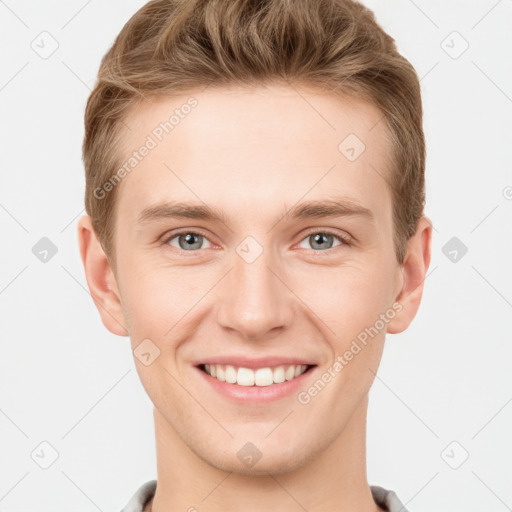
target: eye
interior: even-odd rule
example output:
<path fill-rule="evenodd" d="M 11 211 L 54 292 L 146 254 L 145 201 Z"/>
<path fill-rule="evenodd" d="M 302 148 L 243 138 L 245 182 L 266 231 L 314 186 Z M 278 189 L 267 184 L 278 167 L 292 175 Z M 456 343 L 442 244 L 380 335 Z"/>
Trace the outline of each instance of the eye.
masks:
<path fill-rule="evenodd" d="M 311 244 L 311 247 L 315 250 L 323 251 L 331 249 L 340 245 L 345 245 L 350 246 L 351 244 L 349 239 L 340 235 L 333 233 L 329 231 L 315 231 L 317 232 L 312 232 L 301 241 L 302 244 L 305 241 Z M 333 245 L 333 239 L 337 239 L 340 243 L 334 246 Z"/>
<path fill-rule="evenodd" d="M 201 249 L 211 248 L 212 245 L 206 236 L 200 232 L 188 231 L 183 231 L 172 234 L 165 239 L 162 244 L 167 244 L 178 249 L 189 252 Z M 328 231 L 314 231 L 302 239 L 301 244 L 305 242 L 310 243 L 313 250 L 322 252 L 336 247 L 342 245 L 351 246 L 351 240 L 347 237 Z M 334 240 L 338 240 L 339 244 L 333 245 Z M 205 241 L 207 245 L 205 247 Z"/>
<path fill-rule="evenodd" d="M 164 244 L 168 244 L 172 246 L 185 251 L 189 251 L 197 249 L 205 248 L 209 248 L 212 246 L 206 237 L 200 233 L 189 231 L 184 231 L 175 233 L 170 236 L 164 240 Z M 210 246 L 206 247 L 202 246 L 205 240 Z M 177 239 L 177 245 L 171 242 L 175 239 Z"/>

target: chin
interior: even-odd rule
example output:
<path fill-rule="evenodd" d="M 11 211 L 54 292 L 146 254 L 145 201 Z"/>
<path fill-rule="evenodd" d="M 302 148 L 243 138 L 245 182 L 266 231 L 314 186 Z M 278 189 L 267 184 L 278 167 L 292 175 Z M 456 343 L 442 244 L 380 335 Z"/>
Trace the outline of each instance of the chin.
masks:
<path fill-rule="evenodd" d="M 212 466 L 225 472 L 246 476 L 263 476 L 284 474 L 292 472 L 298 469 L 303 465 L 298 461 L 292 461 L 284 459 L 280 457 L 272 457 L 264 461 L 263 458 L 252 467 L 244 467 L 237 458 L 217 462 L 213 460 L 204 460 Z"/>
<path fill-rule="evenodd" d="M 233 457 L 232 452 L 214 453 L 196 453 L 200 458 L 209 465 L 214 467 L 222 471 L 247 476 L 268 476 L 269 474 L 276 475 L 288 473 L 298 470 L 314 457 L 314 453 L 310 453 L 306 452 L 303 443 L 300 449 L 286 444 L 281 444 L 279 449 L 272 446 L 264 447 L 258 452 L 249 445 L 244 445 Z M 251 454 L 258 458 L 254 464 L 243 462 L 244 453 Z M 247 446 L 245 452 L 241 451 Z"/>

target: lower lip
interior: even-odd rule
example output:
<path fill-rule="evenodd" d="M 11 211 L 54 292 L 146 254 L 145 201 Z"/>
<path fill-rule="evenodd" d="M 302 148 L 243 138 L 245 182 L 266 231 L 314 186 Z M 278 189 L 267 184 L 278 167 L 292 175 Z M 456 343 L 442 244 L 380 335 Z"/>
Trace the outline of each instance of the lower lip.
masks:
<path fill-rule="evenodd" d="M 237 402 L 246 404 L 247 402 L 260 403 L 264 403 L 274 401 L 297 393 L 315 369 L 317 366 L 312 366 L 305 372 L 292 380 L 266 386 L 243 386 L 226 382 L 222 382 L 206 373 L 206 372 L 195 366 L 195 368 L 206 383 L 219 393 Z"/>

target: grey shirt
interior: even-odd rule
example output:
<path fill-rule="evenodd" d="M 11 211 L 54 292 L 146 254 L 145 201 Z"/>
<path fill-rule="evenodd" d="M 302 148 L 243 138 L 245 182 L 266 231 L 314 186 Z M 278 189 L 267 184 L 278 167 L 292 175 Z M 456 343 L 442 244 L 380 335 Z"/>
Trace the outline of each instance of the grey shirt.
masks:
<path fill-rule="evenodd" d="M 408 512 L 404 506 L 393 491 L 377 486 L 370 486 L 370 487 L 374 500 L 380 507 L 389 512 Z M 155 494 L 157 480 L 151 480 L 142 485 L 136 492 L 125 507 L 120 512 L 143 512 L 143 509 L 146 504 Z"/>

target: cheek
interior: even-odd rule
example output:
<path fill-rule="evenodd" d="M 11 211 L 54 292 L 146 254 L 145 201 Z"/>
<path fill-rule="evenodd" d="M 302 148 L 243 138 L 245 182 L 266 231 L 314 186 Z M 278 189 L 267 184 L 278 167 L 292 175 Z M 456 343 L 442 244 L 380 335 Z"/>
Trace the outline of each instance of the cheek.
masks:
<path fill-rule="evenodd" d="M 158 268 L 146 269 L 138 267 L 136 262 L 127 262 L 126 268 L 131 270 L 124 273 L 122 296 L 123 308 L 127 316 L 132 343 L 140 342 L 140 338 L 161 339 L 186 312 L 184 303 L 183 288 L 184 284 L 172 269 L 162 272 Z"/>
<path fill-rule="evenodd" d="M 372 326 L 391 305 L 392 285 L 391 272 L 381 268 L 377 265 L 365 262 L 361 264 L 341 265 L 337 267 L 312 269 L 310 275 L 302 273 L 298 276 L 293 276 L 294 284 L 292 288 L 296 294 L 327 327 L 339 350 L 343 349 L 344 345 L 366 328 Z"/>

